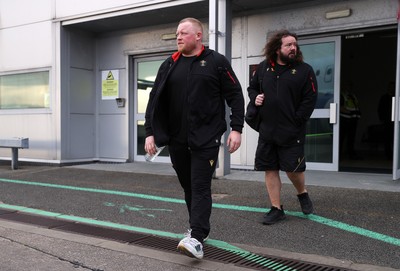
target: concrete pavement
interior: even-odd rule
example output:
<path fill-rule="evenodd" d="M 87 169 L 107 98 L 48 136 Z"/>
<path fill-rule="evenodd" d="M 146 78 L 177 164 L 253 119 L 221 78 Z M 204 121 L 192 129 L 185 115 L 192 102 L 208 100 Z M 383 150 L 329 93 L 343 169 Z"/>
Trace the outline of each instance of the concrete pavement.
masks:
<path fill-rule="evenodd" d="M 72 270 L 204 270 L 250 270 L 230 264 L 206 260 L 197 261 L 176 253 L 155 250 L 103 239 L 49 229 L 0 219 L 0 237 L 1 253 L 0 270 L 53 270 L 57 271 Z M 383 244 L 379 241 L 365 241 L 365 236 L 357 237 L 324 226 L 316 227 L 314 223 L 296 219 L 297 213 L 293 211 L 288 212 L 294 216 L 275 228 L 265 228 L 254 221 L 259 215 L 233 213 L 230 218 L 224 217 L 229 210 L 221 212 L 215 208 L 213 215 L 216 228 L 212 238 L 228 241 L 232 244 L 252 252 L 273 255 L 355 270 L 399 270 L 400 246 Z M 363 194 L 371 196 L 371 208 L 384 197 L 392 205 L 398 197 L 399 184 L 391 180 L 389 175 L 307 172 L 308 181 L 316 203 L 320 205 L 323 201 L 326 206 L 318 206 L 321 215 L 353 224 L 373 229 L 375 234 L 384 233 L 398 240 L 398 207 L 390 206 L 369 212 L 361 206 L 350 206 L 359 204 L 364 205 Z M 159 195 L 170 196 L 174 194 L 174 174 L 169 165 L 142 163 L 125 164 L 92 164 L 61 168 L 50 167 L 22 166 L 20 170 L 12 171 L 5 167 L 0 167 L 0 178 L 33 182 L 60 184 L 70 184 L 87 187 L 102 187 L 104 180 L 113 180 L 113 192 L 117 187 L 119 191 L 128 180 L 134 180 L 134 188 L 130 182 L 131 191 L 142 192 L 149 191 L 155 194 L 162 184 L 165 188 Z M 64 212 L 87 217 L 91 214 L 99 217 L 95 219 L 106 219 L 118 222 L 152 227 L 148 218 L 139 219 L 136 215 L 123 221 L 118 218 L 104 216 L 91 210 L 86 214 L 73 205 L 87 195 L 76 195 L 76 201 L 72 194 L 54 191 L 53 196 L 28 184 L 14 184 L 6 183 L 1 185 L 3 203 L 36 208 L 42 210 Z M 254 200 L 261 193 L 263 174 L 249 171 L 233 171 L 230 175 L 215 181 L 215 192 L 223 198 L 214 201 L 224 207 L 225 203 L 256 206 L 263 195 Z M 289 234 L 294 228 L 303 233 L 302 227 L 309 227 L 324 239 L 331 240 L 326 243 L 328 247 L 321 246 L 321 242 L 309 241 L 314 246 L 305 250 L 292 242 L 296 235 Z M 340 201 L 348 200 L 343 205 L 349 205 L 348 212 L 356 214 L 364 211 L 362 217 L 343 217 Z M 332 190 L 339 191 L 337 195 L 341 200 L 331 206 L 329 194 Z M 383 250 L 374 255 L 366 255 L 366 258 L 372 258 L 370 264 L 363 260 L 362 254 L 371 252 L 375 250 Z M 179 232 L 179 220 L 176 225 L 165 225 L 169 232 Z M 234 227 L 226 226 L 234 232 L 223 231 L 224 223 L 240 223 Z M 389 212 L 389 218 L 379 213 L 386 208 Z M 288 202 L 288 210 L 295 210 L 297 206 Z M 353 258 L 339 255 L 353 254 L 349 250 L 356 250 Z M 385 253 L 390 255 L 387 260 L 378 260 Z M 381 215 L 387 222 L 380 224 L 380 220 L 375 218 Z M 159 175 L 156 182 L 153 178 L 146 178 L 151 174 Z M 264 236 L 256 235 L 261 230 L 268 230 Z M 338 253 L 336 246 L 345 249 L 344 253 Z M 168 214 L 159 221 L 169 222 Z M 245 238 L 238 235 L 235 228 L 241 231 Z M 292 188 L 288 186 L 283 191 L 287 193 Z M 289 237 L 274 237 L 283 233 Z M 336 187 L 348 187 L 344 189 L 333 189 Z M 96 206 L 94 199 L 89 202 Z M 372 246 L 369 251 L 364 246 Z M 309 238 L 318 238 L 310 234 Z M 60 209 L 63 204 L 67 209 Z M 60 207 L 55 205 L 60 201 Z M 248 237 L 244 231 L 249 231 Z M 350 200 L 351 195 L 356 198 Z M 359 261 L 357 254 L 361 255 Z"/>
<path fill-rule="evenodd" d="M 59 271 L 86 270 L 101 271 L 105 270 L 126 271 L 130 270 L 141 271 L 158 270 L 162 271 L 211 270 L 219 270 L 223 271 L 236 270 L 249 270 L 231 265 L 208 261 L 195 261 L 183 255 L 178 254 L 161 252 L 156 250 L 124 244 L 118 242 L 64 232 L 56 231 L 24 224 L 11 222 L 0 220 L 0 239 L 1 253 L 0 270 L 5 271 L 20 271 L 24 270 L 35 271 Z"/>
<path fill-rule="evenodd" d="M 400 180 L 392 181 L 392 175 L 388 174 L 363 173 L 345 172 L 314 171 L 306 170 L 306 179 L 307 185 L 327 187 L 348 188 L 371 190 L 380 191 L 400 192 Z M 166 163 L 139 163 L 101 163 L 85 164 L 74 166 L 72 167 L 77 168 L 110 171 L 140 173 L 145 173 L 175 176 L 175 173 L 170 164 Z M 221 179 L 229 180 L 264 181 L 264 173 L 247 170 L 232 169 L 230 173 L 220 178 Z M 290 183 L 290 182 L 284 173 L 280 173 L 283 183 Z"/>

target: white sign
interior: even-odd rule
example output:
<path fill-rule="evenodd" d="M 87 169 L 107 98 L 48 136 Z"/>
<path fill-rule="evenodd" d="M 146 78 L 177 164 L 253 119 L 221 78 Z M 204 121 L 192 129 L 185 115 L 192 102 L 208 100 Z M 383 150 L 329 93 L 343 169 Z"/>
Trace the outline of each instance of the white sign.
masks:
<path fill-rule="evenodd" d="M 106 71 L 102 71 L 102 89 L 101 87 L 102 95 L 102 100 L 114 100 L 114 99 L 119 97 L 119 70 L 110 70 Z"/>

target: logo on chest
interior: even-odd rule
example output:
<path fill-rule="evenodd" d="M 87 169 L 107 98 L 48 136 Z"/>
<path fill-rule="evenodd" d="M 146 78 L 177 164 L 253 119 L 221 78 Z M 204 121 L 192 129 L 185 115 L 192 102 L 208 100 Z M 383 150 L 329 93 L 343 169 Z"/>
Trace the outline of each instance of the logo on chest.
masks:
<path fill-rule="evenodd" d="M 207 61 L 203 60 L 200 61 L 200 66 L 203 67 L 205 67 L 207 65 Z"/>

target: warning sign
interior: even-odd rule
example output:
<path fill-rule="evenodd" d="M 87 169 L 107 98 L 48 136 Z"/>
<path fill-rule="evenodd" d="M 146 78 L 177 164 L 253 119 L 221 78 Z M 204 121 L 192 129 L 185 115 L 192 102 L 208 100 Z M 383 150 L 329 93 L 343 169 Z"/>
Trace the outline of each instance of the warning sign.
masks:
<path fill-rule="evenodd" d="M 105 80 L 114 80 L 114 75 L 113 77 L 112 71 L 109 71 L 108 76 L 107 74 L 107 79 Z"/>
<path fill-rule="evenodd" d="M 107 71 L 102 71 L 102 99 L 105 100 L 110 99 L 114 99 L 119 97 L 119 70 L 111 70 Z"/>

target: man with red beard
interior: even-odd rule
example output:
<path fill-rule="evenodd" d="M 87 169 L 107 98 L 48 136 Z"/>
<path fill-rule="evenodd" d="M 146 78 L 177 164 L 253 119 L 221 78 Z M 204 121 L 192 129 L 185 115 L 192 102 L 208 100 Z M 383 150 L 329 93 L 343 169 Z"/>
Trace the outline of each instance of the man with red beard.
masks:
<path fill-rule="evenodd" d="M 286 218 L 281 201 L 281 189 L 282 185 L 279 173 L 280 170 L 284 171 L 295 187 L 303 214 L 311 214 L 314 210 L 313 206 L 305 186 L 305 163 L 304 148 L 306 129 L 306 123 L 313 112 L 317 97 L 317 84 L 315 75 L 312 67 L 303 61 L 303 56 L 297 42 L 297 35 L 286 30 L 282 30 L 275 33 L 266 44 L 264 50 L 265 59 L 259 66 L 252 79 L 248 88 L 248 95 L 258 108 L 261 119 L 259 130 L 259 136 L 255 159 L 255 171 L 265 171 L 265 179 L 267 191 L 272 206 L 270 210 L 263 218 L 263 224 L 270 225 Z"/>
<path fill-rule="evenodd" d="M 222 55 L 205 47 L 202 43 L 203 33 L 203 26 L 199 20 L 192 18 L 187 18 L 180 21 L 176 33 L 178 51 L 163 62 L 160 67 L 152 90 L 150 94 L 145 116 L 146 137 L 145 142 L 145 151 L 151 155 L 156 154 L 156 147 L 168 145 L 171 161 L 185 194 L 185 200 L 189 214 L 189 220 L 190 228 L 178 245 L 178 250 L 187 256 L 203 259 L 203 243 L 208 237 L 210 230 L 210 218 L 212 206 L 211 189 L 212 176 L 216 166 L 222 136 L 227 129 L 227 124 L 225 120 L 225 101 L 231 109 L 229 135 L 226 143 L 231 154 L 241 146 L 241 134 L 244 122 L 244 99 L 240 84 L 227 59 Z"/>

